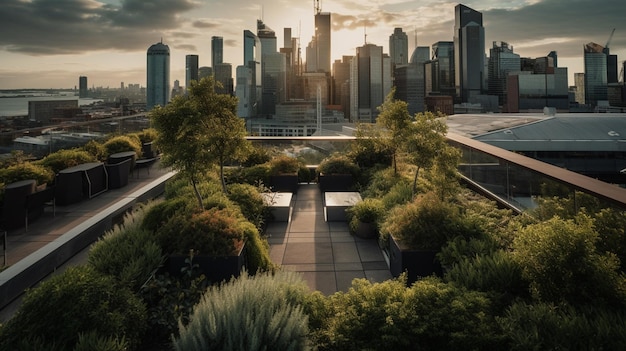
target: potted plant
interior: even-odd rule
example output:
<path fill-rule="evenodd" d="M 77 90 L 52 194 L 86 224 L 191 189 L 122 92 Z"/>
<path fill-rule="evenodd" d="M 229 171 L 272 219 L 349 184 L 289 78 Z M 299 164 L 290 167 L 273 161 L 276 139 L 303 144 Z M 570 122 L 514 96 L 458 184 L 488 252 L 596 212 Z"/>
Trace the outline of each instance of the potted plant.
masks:
<path fill-rule="evenodd" d="M 273 158 L 269 161 L 269 174 L 270 188 L 276 192 L 289 192 L 296 193 L 298 188 L 299 178 L 298 173 L 302 166 L 302 163 L 296 158 L 285 155 L 281 155 Z"/>
<path fill-rule="evenodd" d="M 355 182 L 359 175 L 360 169 L 351 159 L 344 155 L 335 154 L 326 158 L 317 167 L 318 181 L 321 191 L 349 191 L 353 190 Z"/>
<path fill-rule="evenodd" d="M 350 217 L 349 225 L 351 233 L 358 237 L 368 239 L 376 238 L 378 235 L 378 221 L 384 216 L 384 205 L 380 199 L 370 198 L 366 198 L 348 209 L 348 213 Z"/>

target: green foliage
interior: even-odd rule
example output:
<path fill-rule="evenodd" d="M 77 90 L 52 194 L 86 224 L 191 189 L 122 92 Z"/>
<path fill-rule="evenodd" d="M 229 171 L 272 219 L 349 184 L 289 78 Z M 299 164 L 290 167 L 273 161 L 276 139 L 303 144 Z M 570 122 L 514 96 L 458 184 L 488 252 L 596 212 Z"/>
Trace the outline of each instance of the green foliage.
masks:
<path fill-rule="evenodd" d="M 50 168 L 55 174 L 64 169 L 86 163 L 95 162 L 99 160 L 93 154 L 81 149 L 62 149 L 51 154 L 43 158 L 39 163 L 45 167 Z"/>
<path fill-rule="evenodd" d="M 352 175 L 354 179 L 358 179 L 360 172 L 359 166 L 351 160 L 348 156 L 340 154 L 334 154 L 322 160 L 318 166 L 316 170 L 318 174 L 328 175 L 337 174 L 348 174 Z"/>
<path fill-rule="evenodd" d="M 242 167 L 248 167 L 252 166 L 259 165 L 269 162 L 272 158 L 270 152 L 265 147 L 253 144 L 249 153 L 246 158 L 242 163 Z"/>
<path fill-rule="evenodd" d="M 566 304 L 556 305 L 545 303 L 528 304 L 520 302 L 511 305 L 504 316 L 496 318 L 505 337 L 510 341 L 507 350 L 518 351 L 534 350 L 538 351 L 551 350 L 622 350 L 626 345 L 626 315 L 623 310 L 617 310 L 609 308 L 588 308 L 578 309 Z"/>
<path fill-rule="evenodd" d="M 131 213 L 127 214 L 122 225 L 118 225 L 108 232 L 91 247 L 88 258 L 88 262 L 96 271 L 113 276 L 121 284 L 127 286 L 133 291 L 138 291 L 152 273 L 162 264 L 163 258 L 162 250 L 156 241 L 152 232 L 141 227 L 146 209 L 140 208 Z"/>
<path fill-rule="evenodd" d="M 246 262 L 247 270 L 252 274 L 265 271 L 272 271 L 276 268 L 270 257 L 269 252 L 270 249 L 269 244 L 266 239 L 262 238 L 258 230 L 252 223 L 245 221 L 241 221 L 240 224 L 244 234 L 246 246 L 246 256 L 247 260 Z"/>
<path fill-rule="evenodd" d="M 312 338 L 321 350 L 461 350 L 498 349 L 499 338 L 494 333 L 494 321 L 489 318 L 489 301 L 484 294 L 465 290 L 432 278 L 425 279 L 417 282 L 407 289 L 404 278 L 374 284 L 364 279 L 355 279 L 347 293 L 339 292 L 330 296 L 327 303 L 322 303 L 318 300 L 313 300 L 313 307 L 323 310 L 311 315 L 321 317 L 322 321 L 311 318 L 311 326 L 317 326 L 312 332 Z"/>
<path fill-rule="evenodd" d="M 380 112 L 376 120 L 376 125 L 379 129 L 374 135 L 378 150 L 384 150 L 389 151 L 392 157 L 393 172 L 397 172 L 397 161 L 398 155 L 406 141 L 406 138 L 410 135 L 409 130 L 411 129 L 412 119 L 408 111 L 408 102 L 394 99 L 395 89 L 393 89 L 386 97 L 384 102 L 378 109 Z"/>
<path fill-rule="evenodd" d="M 611 252 L 616 255 L 620 262 L 620 271 L 626 271 L 626 215 L 623 210 L 610 208 L 606 208 L 601 210 L 594 215 L 594 227 L 598 233 L 599 239 L 596 245 L 599 252 Z"/>
<path fill-rule="evenodd" d="M 370 223 L 374 223 L 378 229 L 379 222 L 383 219 L 385 213 L 385 209 L 381 200 L 372 198 L 366 198 L 358 202 L 348 209 L 347 213 L 349 217 L 349 227 L 352 233 L 355 233 L 358 226 L 359 226 L 359 222 Z"/>
<path fill-rule="evenodd" d="M 148 323 L 150 331 L 150 339 L 144 341 L 144 349 L 158 349 L 159 345 L 167 344 L 167 349 L 171 349 L 170 338 L 178 333 L 178 323 L 187 324 L 194 307 L 198 302 L 208 287 L 208 279 L 199 271 L 198 265 L 193 262 L 194 253 L 190 251 L 190 255 L 186 260 L 187 266 L 183 268 L 182 274 L 173 276 L 166 272 L 152 277 L 142 288 L 141 295 L 147 305 Z"/>
<path fill-rule="evenodd" d="M 389 190 L 382 198 L 382 202 L 385 209 L 390 209 L 398 205 L 402 205 L 412 201 L 413 197 L 413 190 L 411 185 L 409 181 L 404 178 L 400 178 L 402 179 L 392 186 Z"/>
<path fill-rule="evenodd" d="M 42 165 L 31 162 L 25 162 L 23 163 L 15 164 L 6 168 L 0 169 L 0 183 L 4 183 L 6 185 L 22 180 L 35 179 L 38 184 L 50 183 L 54 180 L 55 174 L 51 169 Z"/>
<path fill-rule="evenodd" d="M 265 164 L 254 165 L 246 167 L 231 168 L 227 170 L 227 179 L 229 183 L 244 183 L 253 185 L 264 184 L 269 184 L 269 163 L 263 163 Z"/>
<path fill-rule="evenodd" d="M 231 184 L 228 188 L 228 198 L 238 205 L 244 217 L 254 224 L 257 228 L 261 228 L 269 215 L 269 211 L 259 190 L 258 187 L 248 184 Z"/>
<path fill-rule="evenodd" d="M 368 185 L 361 193 L 363 197 L 368 198 L 381 198 L 388 194 L 395 185 L 399 183 L 409 184 L 408 179 L 401 175 L 393 171 L 393 169 L 387 168 L 379 170 L 373 174 Z"/>
<path fill-rule="evenodd" d="M 91 155 L 96 159 L 101 161 L 105 161 L 108 155 L 107 152 L 106 147 L 105 149 L 104 144 L 96 140 L 90 140 L 84 145 L 83 145 L 82 149 Z"/>
<path fill-rule="evenodd" d="M 350 145 L 350 150 L 347 156 L 362 169 L 371 168 L 380 165 L 387 167 L 392 166 L 393 150 L 385 144 L 378 142 L 377 134 L 375 132 L 372 125 L 361 124 L 357 126 L 356 137 L 357 137 Z"/>
<path fill-rule="evenodd" d="M 154 128 L 146 128 L 148 129 L 144 129 L 140 132 L 136 133 L 137 136 L 142 144 L 152 142 L 156 140 L 158 136 L 158 131 Z"/>
<path fill-rule="evenodd" d="M 93 331 L 83 334 L 79 335 L 78 341 L 73 350 L 74 351 L 125 351 L 129 350 L 129 346 L 127 342 L 123 338 L 119 339 L 117 337 L 109 336 L 100 336 L 97 332 Z"/>
<path fill-rule="evenodd" d="M 218 165 L 220 172 L 220 179 L 223 191 L 226 192 L 226 185 L 224 179 L 224 167 L 228 162 L 244 160 L 250 148 L 250 143 L 245 139 L 246 133 L 245 122 L 236 115 L 237 99 L 227 94 L 218 94 L 215 90 L 215 84 L 212 77 L 207 77 L 198 82 L 194 81 L 188 90 L 189 94 L 177 97 L 164 107 L 159 107 L 150 111 L 150 118 L 157 132 L 156 147 L 163 153 L 161 161 L 163 165 L 173 167 L 189 180 L 195 189 L 200 177 L 212 167 Z M 199 208 L 203 208 L 201 195 L 196 191 Z"/>
<path fill-rule="evenodd" d="M 410 248 L 415 249 L 439 251 L 447 241 L 457 236 L 470 237 L 476 234 L 466 224 L 458 208 L 453 204 L 442 201 L 433 193 L 418 196 L 413 202 L 394 207 L 390 212 L 381 228 L 381 233 L 392 236 L 401 241 Z"/>
<path fill-rule="evenodd" d="M 195 308 L 188 325 L 180 324 L 179 329 L 179 337 L 173 339 L 174 349 L 187 351 L 196 350 L 301 350 L 307 346 L 307 317 L 302 307 L 307 289 L 306 285 L 296 272 L 278 272 L 274 274 L 259 274 L 249 277 L 245 272 L 238 278 L 219 286 L 214 286 L 209 289 Z"/>
<path fill-rule="evenodd" d="M 297 173 L 304 164 L 299 160 L 297 158 L 285 155 L 279 155 L 272 158 L 269 162 L 269 174 L 271 175 L 290 174 Z"/>
<path fill-rule="evenodd" d="M 70 267 L 64 272 L 49 279 L 27 293 L 17 313 L 0 331 L 0 350 L 15 350 L 22 340 L 42 340 L 45 345 L 55 344 L 62 350 L 72 349 L 77 342 L 80 334 L 95 331 L 103 337 L 124 338 L 131 347 L 136 346 L 146 330 L 146 308 L 137 297 L 126 287 L 118 285 L 114 277 L 100 274 L 88 266 Z"/>
<path fill-rule="evenodd" d="M 168 252 L 186 255 L 191 249 L 201 255 L 216 256 L 225 256 L 233 254 L 241 245 L 244 238 L 244 232 L 237 217 L 237 213 L 229 209 L 222 209 L 212 208 L 207 210 L 185 213 L 178 213 L 167 221 L 161 228 L 157 229 L 157 233 L 162 248 Z"/>
<path fill-rule="evenodd" d="M 119 135 L 111 138 L 106 141 L 103 145 L 107 153 L 107 156 L 113 154 L 121 152 L 130 151 L 135 151 L 138 158 L 142 152 L 141 143 L 138 137 L 130 135 Z"/>
<path fill-rule="evenodd" d="M 179 213 L 184 213 L 189 206 L 189 200 L 182 197 L 167 199 L 157 203 L 150 207 L 144 217 L 141 225 L 141 229 L 144 229 L 151 233 L 155 233 L 158 229 L 167 223 L 170 219 Z"/>
<path fill-rule="evenodd" d="M 524 278 L 530 282 L 532 296 L 541 301 L 559 303 L 606 305 L 614 306 L 619 305 L 623 307 L 626 302 L 624 286 L 625 280 L 624 275 L 618 271 L 619 263 L 613 254 L 597 252 L 595 245 L 599 237 L 593 226 L 593 222 L 586 216 L 580 215 L 574 220 L 564 220 L 557 217 L 521 229 L 513 243 L 514 257 L 521 266 Z"/>

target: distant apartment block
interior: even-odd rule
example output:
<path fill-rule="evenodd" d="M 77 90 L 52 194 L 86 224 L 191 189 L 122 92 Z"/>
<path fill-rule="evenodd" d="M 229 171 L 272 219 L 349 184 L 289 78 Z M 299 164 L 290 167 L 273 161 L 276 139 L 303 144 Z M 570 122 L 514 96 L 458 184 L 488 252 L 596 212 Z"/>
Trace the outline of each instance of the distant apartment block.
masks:
<path fill-rule="evenodd" d="M 88 81 L 86 76 L 80 76 L 79 79 L 79 97 L 82 98 L 87 98 L 88 96 Z"/>
<path fill-rule="evenodd" d="M 70 119 L 80 112 L 78 100 L 49 100 L 47 101 L 28 101 L 28 112 L 29 120 L 41 122 L 43 124 L 49 124 L 51 121 L 61 119 Z"/>

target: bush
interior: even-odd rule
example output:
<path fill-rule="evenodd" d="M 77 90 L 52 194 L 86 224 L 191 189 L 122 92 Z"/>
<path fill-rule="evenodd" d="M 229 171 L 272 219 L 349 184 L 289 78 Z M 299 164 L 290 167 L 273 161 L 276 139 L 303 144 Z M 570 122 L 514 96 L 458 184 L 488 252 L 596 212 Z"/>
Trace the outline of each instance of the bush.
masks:
<path fill-rule="evenodd" d="M 244 232 L 237 217 L 237 213 L 227 209 L 212 208 L 203 211 L 184 214 L 179 212 L 168 220 L 157 232 L 162 248 L 176 254 L 186 255 L 193 249 L 198 255 L 215 256 L 227 256 L 235 253 L 242 243 L 244 238 Z"/>
<path fill-rule="evenodd" d="M 173 341 L 175 350 L 264 350 L 268 349 L 279 350 L 304 350 L 308 345 L 306 337 L 308 330 L 307 317 L 302 308 L 307 287 L 298 274 L 291 272 L 276 272 L 276 274 L 265 274 L 249 276 L 244 272 L 240 277 L 222 285 L 211 287 L 206 293 L 191 315 L 189 325 L 179 325 L 179 336 Z"/>
<path fill-rule="evenodd" d="M 115 337 L 108 336 L 102 336 L 95 332 L 89 332 L 84 334 L 80 334 L 76 345 L 72 351 L 125 351 L 129 350 L 129 346 L 127 342 L 122 338 L 121 340 Z"/>
<path fill-rule="evenodd" d="M 267 149 L 261 146 L 253 145 L 250 153 L 247 157 L 245 161 L 241 162 L 243 167 L 248 167 L 252 166 L 259 165 L 269 162 L 271 160 L 271 156 Z"/>
<path fill-rule="evenodd" d="M 351 159 L 344 155 L 335 154 L 326 158 L 318 165 L 317 170 L 317 174 L 329 175 L 336 174 L 348 174 L 352 175 L 354 179 L 358 179 L 360 172 L 358 165 L 354 163 Z"/>
<path fill-rule="evenodd" d="M 137 346 L 146 329 L 146 314 L 145 307 L 137 297 L 127 288 L 119 285 L 113 277 L 99 274 L 90 266 L 75 266 L 60 274 L 52 277 L 27 293 L 19 310 L 0 331 L 0 350 L 18 350 L 17 345 L 24 340 L 40 340 L 46 345 L 57 345 L 62 350 L 71 350 L 77 342 L 80 334 L 96 331 L 101 337 L 124 338 L 131 347 Z"/>
<path fill-rule="evenodd" d="M 142 151 L 141 143 L 139 137 L 130 135 L 122 135 L 118 136 L 115 136 L 103 143 L 107 153 L 107 156 L 113 154 L 121 152 L 130 151 L 135 151 L 138 159 L 141 155 Z"/>
<path fill-rule="evenodd" d="M 136 134 L 142 144 L 151 142 L 155 141 L 158 135 L 158 133 L 156 129 L 152 128 L 148 128 L 136 133 Z"/>
<path fill-rule="evenodd" d="M 280 155 L 273 158 L 269 161 L 269 174 L 272 175 L 288 174 L 297 173 L 300 169 L 303 164 L 296 158 L 284 155 Z"/>
<path fill-rule="evenodd" d="M 18 181 L 30 179 L 36 179 L 37 184 L 52 183 L 55 177 L 55 173 L 49 168 L 39 164 L 29 162 L 25 162 L 10 166 L 6 168 L 0 169 L 0 183 L 7 185 Z"/>
<path fill-rule="evenodd" d="M 146 209 L 141 208 L 131 213 L 126 215 L 122 225 L 117 226 L 108 232 L 91 247 L 88 258 L 88 262 L 96 271 L 113 276 L 117 281 L 135 291 L 139 291 L 141 287 L 148 279 L 154 270 L 160 266 L 163 260 L 162 250 L 156 241 L 151 231 L 140 228 Z"/>
<path fill-rule="evenodd" d="M 484 294 L 465 290 L 442 282 L 434 278 L 427 278 L 417 282 L 407 289 L 404 278 L 374 284 L 365 279 L 355 279 L 349 291 L 345 293 L 336 293 L 330 296 L 327 304 L 317 302 L 314 307 L 325 309 L 322 313 L 312 314 L 321 317 L 323 321 L 312 319 L 310 324 L 321 328 L 312 331 L 312 336 L 321 349 L 338 350 L 461 350 L 500 349 L 498 336 L 494 334 L 495 322 L 488 317 L 490 305 L 489 301 Z"/>
<path fill-rule="evenodd" d="M 82 149 L 87 152 L 93 156 L 98 160 L 102 161 L 106 161 L 107 156 L 107 152 L 106 149 L 102 143 L 95 140 L 91 140 L 84 145 L 83 145 Z"/>
<path fill-rule="evenodd" d="M 275 267 L 270 257 L 269 252 L 270 248 L 268 242 L 260 236 L 258 229 L 249 222 L 243 220 L 240 224 L 243 230 L 246 244 L 247 263 L 246 261 L 247 270 L 252 274 L 265 271 L 273 271 Z"/>
<path fill-rule="evenodd" d="M 476 235 L 465 224 L 458 208 L 452 204 L 442 201 L 433 193 L 418 196 L 415 201 L 396 207 L 392 209 L 381 227 L 381 231 L 385 236 L 390 235 L 399 240 L 412 249 L 438 251 L 449 240 L 458 236 L 469 237 Z"/>
<path fill-rule="evenodd" d="M 148 209 L 141 223 L 141 229 L 145 229 L 151 233 L 155 233 L 158 229 L 167 223 L 169 219 L 180 213 L 184 213 L 191 201 L 181 197 L 170 199 L 164 200 L 153 205 Z"/>
<path fill-rule="evenodd" d="M 64 169 L 86 163 L 95 162 L 99 160 L 95 156 L 84 150 L 78 149 L 62 149 L 51 154 L 38 161 L 40 164 L 51 169 L 55 174 Z"/>
<path fill-rule="evenodd" d="M 382 220 L 385 213 L 385 210 L 382 201 L 378 199 L 368 198 L 358 202 L 346 210 L 350 219 L 349 222 L 349 226 L 352 233 L 354 233 L 360 222 L 367 223 L 374 223 L 378 229 L 379 220 Z"/>
<path fill-rule="evenodd" d="M 257 187 L 247 184 L 233 184 L 228 186 L 228 198 L 238 205 L 244 217 L 260 229 L 269 215 L 269 212 L 264 200 Z"/>
<path fill-rule="evenodd" d="M 247 167 L 231 168 L 226 170 L 226 176 L 228 183 L 232 184 L 239 183 L 244 183 L 257 186 L 260 185 L 265 184 L 265 185 L 269 184 L 269 174 L 270 170 L 269 163 L 249 166 Z"/>

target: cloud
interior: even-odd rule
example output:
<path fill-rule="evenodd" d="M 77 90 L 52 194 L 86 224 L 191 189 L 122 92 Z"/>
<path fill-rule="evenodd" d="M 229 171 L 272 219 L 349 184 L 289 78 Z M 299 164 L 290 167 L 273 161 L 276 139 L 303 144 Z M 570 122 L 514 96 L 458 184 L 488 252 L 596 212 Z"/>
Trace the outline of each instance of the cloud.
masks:
<path fill-rule="evenodd" d="M 204 29 L 209 28 L 214 29 L 212 28 L 217 28 L 221 25 L 219 24 L 210 22 L 210 21 L 203 19 L 199 20 L 197 20 L 192 23 L 192 26 L 196 28 L 199 28 Z"/>

